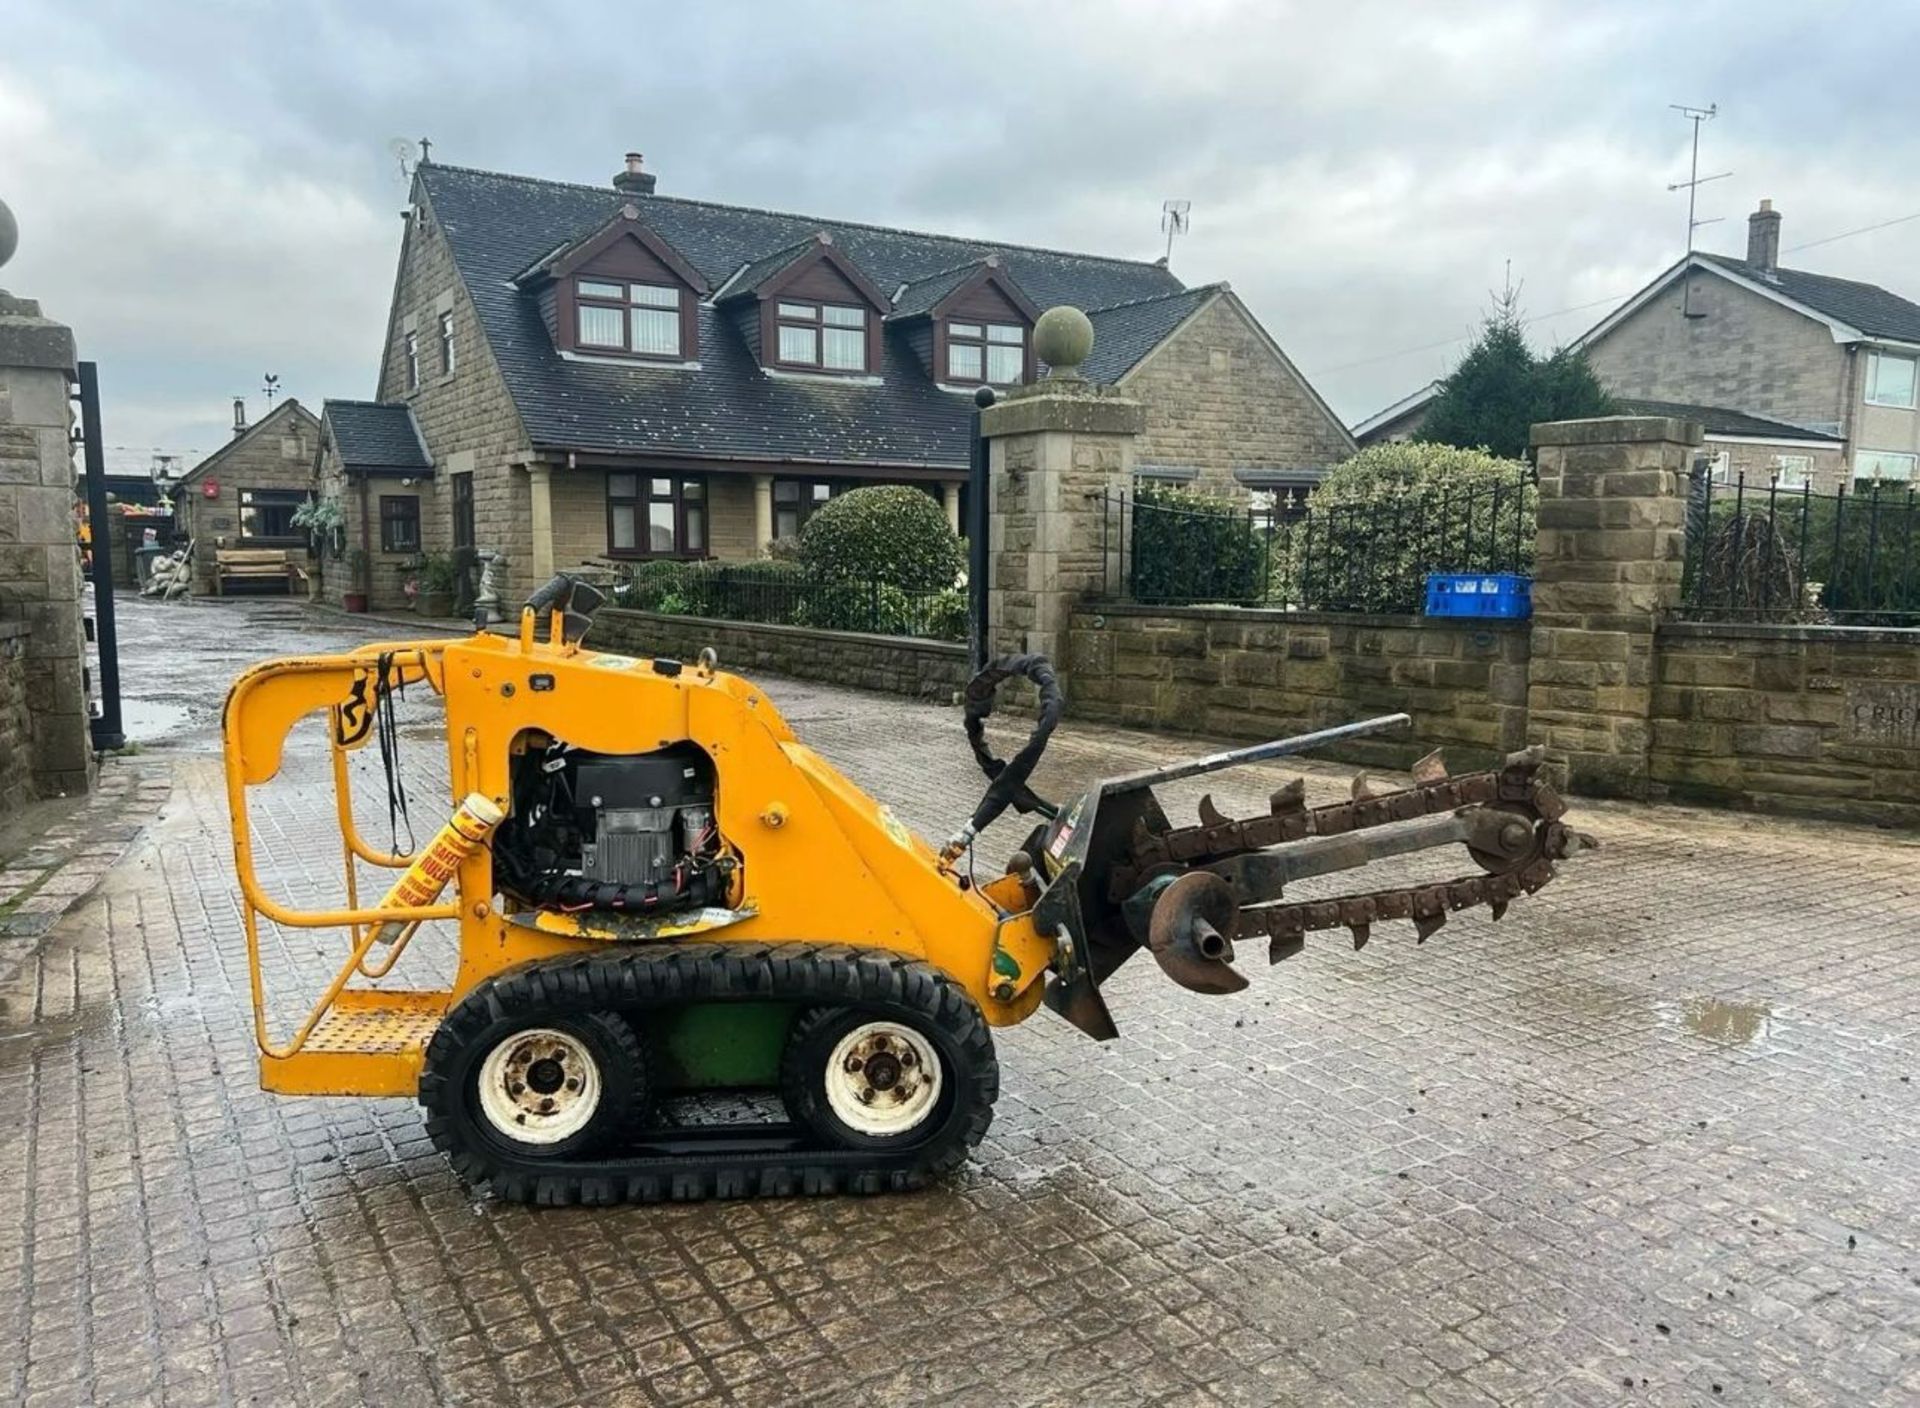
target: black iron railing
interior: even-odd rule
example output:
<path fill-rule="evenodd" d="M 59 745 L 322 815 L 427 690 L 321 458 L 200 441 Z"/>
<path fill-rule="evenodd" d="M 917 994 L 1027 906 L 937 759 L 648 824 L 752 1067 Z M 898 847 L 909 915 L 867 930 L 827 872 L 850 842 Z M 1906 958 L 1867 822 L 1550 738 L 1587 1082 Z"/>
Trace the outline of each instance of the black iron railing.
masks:
<path fill-rule="evenodd" d="M 1920 500 L 1911 484 L 1874 482 L 1853 492 L 1815 493 L 1810 486 L 1783 488 L 1776 480 L 1757 485 L 1740 476 L 1724 484 L 1698 473 L 1691 484 L 1681 615 L 1685 619 L 1872 626 L 1920 626 Z"/>
<path fill-rule="evenodd" d="M 1160 605 L 1223 604 L 1283 609 L 1412 614 L 1421 609 L 1430 572 L 1532 574 L 1534 557 L 1536 491 L 1529 475 L 1466 487 L 1418 485 L 1312 509 L 1291 503 L 1245 504 L 1146 487 L 1106 494 L 1102 538 L 1107 596 Z"/>
<path fill-rule="evenodd" d="M 955 642 L 967 641 L 967 601 L 964 589 L 909 590 L 878 581 L 841 579 L 808 573 L 796 564 L 781 562 L 726 563 L 657 561 L 619 564 L 611 594 L 615 605 L 656 612 L 740 622 L 802 626 Z"/>

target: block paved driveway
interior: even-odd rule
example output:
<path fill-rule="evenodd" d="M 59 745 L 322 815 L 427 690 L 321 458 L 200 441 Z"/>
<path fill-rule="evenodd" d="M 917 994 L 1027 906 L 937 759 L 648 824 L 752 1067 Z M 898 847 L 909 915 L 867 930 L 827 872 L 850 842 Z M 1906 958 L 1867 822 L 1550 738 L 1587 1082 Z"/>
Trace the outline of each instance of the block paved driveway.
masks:
<path fill-rule="evenodd" d="M 276 602 L 161 608 L 129 602 L 122 613 L 135 728 L 174 772 L 174 795 L 125 861 L 47 936 L 0 947 L 0 1077 L 13 1105 L 0 1137 L 0 1398 L 29 1404 L 1280 1403 L 1913 1403 L 1920 1395 L 1920 851 L 1910 837 L 1665 809 L 1583 806 L 1578 819 L 1605 843 L 1500 924 L 1462 918 L 1417 949 L 1407 926 L 1382 926 L 1364 953 L 1328 936 L 1279 969 L 1244 951 L 1255 985 L 1233 999 L 1190 996 L 1137 959 L 1109 985 L 1122 1039 L 1096 1046 L 1048 1014 L 999 1038 L 1005 1088 L 989 1138 L 959 1176 L 920 1196 L 540 1212 L 476 1200 L 449 1174 L 408 1101 L 276 1100 L 258 1091 L 213 732 L 223 683 L 246 658 L 390 632 Z M 955 710 L 769 680 L 795 727 L 926 834 L 944 835 L 977 794 Z M 324 896 L 335 846 L 309 749 L 256 819 L 272 883 L 297 900 Z M 1068 726 L 1043 766 L 1042 791 L 1200 749 L 1202 742 Z M 270 981 L 315 992 L 333 941 L 312 934 L 271 944 Z M 426 703 L 407 707 L 423 815 L 439 800 Z M 1252 811 L 1283 774 L 1260 768 L 1218 780 L 1222 807 Z M 367 831 L 385 836 L 384 787 L 373 787 Z M 1331 797 L 1346 773 L 1321 766 L 1309 786 Z"/>

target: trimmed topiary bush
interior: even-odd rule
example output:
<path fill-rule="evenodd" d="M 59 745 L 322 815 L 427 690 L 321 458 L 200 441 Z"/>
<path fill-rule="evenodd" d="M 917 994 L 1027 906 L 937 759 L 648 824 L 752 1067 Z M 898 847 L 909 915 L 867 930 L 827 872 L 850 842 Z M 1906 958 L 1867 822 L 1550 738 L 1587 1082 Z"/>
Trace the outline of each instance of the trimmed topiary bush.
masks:
<path fill-rule="evenodd" d="M 800 561 L 815 578 L 875 582 L 912 592 L 939 591 L 953 586 L 964 562 L 961 541 L 948 524 L 940 503 L 917 488 L 893 485 L 877 485 L 854 489 L 835 497 L 812 514 L 800 535 Z"/>

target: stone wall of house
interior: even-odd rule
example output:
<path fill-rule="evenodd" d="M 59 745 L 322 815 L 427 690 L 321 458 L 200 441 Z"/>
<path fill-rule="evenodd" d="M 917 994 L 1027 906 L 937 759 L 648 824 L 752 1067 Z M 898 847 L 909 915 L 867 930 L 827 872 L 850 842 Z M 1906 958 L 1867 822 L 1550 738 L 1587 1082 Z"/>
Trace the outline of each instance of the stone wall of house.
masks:
<path fill-rule="evenodd" d="M 1104 722 L 1242 739 L 1271 739 L 1398 711 L 1413 715 L 1412 730 L 1353 741 L 1330 755 L 1383 766 L 1403 766 L 1439 746 L 1459 765 L 1481 766 L 1525 745 L 1529 631 L 1525 621 L 1463 622 L 1410 617 L 1249 610 L 1213 607 L 1173 608 L 1101 603 L 1076 610 L 1071 618 L 1068 689 L 1071 714 Z"/>
<path fill-rule="evenodd" d="M 27 740 L 5 766 L 0 795 L 70 795 L 89 791 L 95 775 L 85 668 L 81 576 L 75 516 L 74 414 L 70 393 L 77 368 L 72 330 L 41 315 L 38 303 L 0 291 L 0 621 L 6 637 L 0 669 L 11 681 L 0 689 L 0 733 Z"/>
<path fill-rule="evenodd" d="M 1312 468 L 1329 466 L 1353 454 L 1355 446 L 1344 426 L 1318 400 L 1300 375 L 1264 335 L 1237 299 L 1228 293 L 1217 298 L 1119 382 L 1121 391 L 1145 406 L 1146 424 L 1134 447 L 1139 465 L 1199 470 L 1196 487 L 1241 492 L 1232 474 L 1237 469 Z"/>
<path fill-rule="evenodd" d="M 1844 485 L 1851 489 L 1850 469 L 1845 451 L 1838 449 L 1792 447 L 1782 444 L 1761 444 L 1721 440 L 1708 435 L 1701 451 L 1710 456 L 1725 452 L 1728 457 L 1727 477 L 1732 481 L 1743 475 L 1748 487 L 1764 493 L 1780 469 L 1780 458 L 1804 458 L 1811 461 L 1812 487 L 1816 493 L 1833 494 Z"/>
<path fill-rule="evenodd" d="M 555 569 L 562 570 L 609 558 L 609 529 L 606 490 L 608 472 L 597 469 L 567 469 L 557 465 L 551 472 L 550 496 Z M 733 561 L 755 558 L 753 482 L 750 475 L 729 473 L 705 475 L 708 519 L 708 554 L 719 559 Z"/>
<path fill-rule="evenodd" d="M 306 533 L 296 530 L 284 540 L 248 541 L 243 538 L 241 495 L 248 491 L 267 490 L 306 493 L 313 491 L 319 432 L 316 416 L 291 398 L 277 406 L 214 459 L 192 468 L 175 494 L 181 528 L 194 542 L 194 592 L 208 595 L 215 590 L 215 556 L 220 549 L 279 550 L 304 571 L 310 570 Z"/>
<path fill-rule="evenodd" d="M 524 465 L 531 447 L 469 298 L 459 280 L 444 233 L 428 207 L 424 218 L 411 219 L 405 235 L 378 384 L 377 400 L 410 405 L 434 463 L 435 473 L 422 495 L 422 546 L 435 553 L 450 549 L 452 536 L 452 475 L 472 472 L 476 546 L 508 554 L 510 593 L 522 595 L 531 589 L 531 499 Z M 441 364 L 439 316 L 449 312 L 453 317 L 454 370 L 446 373 Z M 405 340 L 410 332 L 417 337 L 420 385 L 407 387 Z M 359 542 L 357 527 L 349 527 L 349 542 Z"/>
<path fill-rule="evenodd" d="M 1767 810 L 1820 815 L 1899 826 L 1920 826 L 1920 631 L 1707 623 L 1667 623 L 1659 631 L 1652 709 L 1651 776 L 1674 797 Z"/>
<path fill-rule="evenodd" d="M 752 624 L 606 608 L 596 614 L 587 641 L 589 647 L 646 658 L 668 657 L 691 663 L 706 646 L 715 649 L 722 669 L 748 677 L 769 674 L 950 703 L 969 678 L 965 645 L 771 624 Z"/>
<path fill-rule="evenodd" d="M 1684 312 L 1679 281 L 1587 346 L 1588 359 L 1602 382 L 1616 395 L 1731 408 L 1809 426 L 1844 423 L 1849 395 L 1849 356 L 1824 325 L 1714 275 L 1695 273 L 1690 313 Z"/>

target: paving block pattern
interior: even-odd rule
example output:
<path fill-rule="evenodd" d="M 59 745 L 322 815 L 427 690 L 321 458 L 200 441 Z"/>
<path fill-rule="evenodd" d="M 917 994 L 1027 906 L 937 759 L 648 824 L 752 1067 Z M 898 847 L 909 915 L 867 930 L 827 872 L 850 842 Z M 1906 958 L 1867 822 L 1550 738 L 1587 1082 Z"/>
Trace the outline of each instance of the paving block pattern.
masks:
<path fill-rule="evenodd" d="M 493 1204 L 456 1182 L 408 1102 L 273 1098 L 259 1092 L 216 756 L 200 722 L 171 740 L 175 798 L 106 881 L 0 977 L 0 1078 L 16 1097 L 0 1148 L 0 1398 L 25 1404 L 1165 1404 L 1906 1404 L 1920 1396 L 1920 868 L 1909 840 L 1862 830 L 1610 804 L 1577 809 L 1604 844 L 1499 923 L 1463 915 L 1421 947 L 1406 926 L 1382 926 L 1362 953 L 1327 935 L 1232 999 L 1187 994 L 1137 960 L 1109 983 L 1121 1039 L 1097 1046 L 1048 1014 L 999 1037 L 1004 1096 L 977 1159 L 925 1195 L 545 1212 Z M 800 732 L 923 833 L 942 835 L 978 795 L 955 710 L 772 680 L 769 689 Z M 256 817 L 264 866 L 278 894 L 321 899 L 338 853 L 309 747 Z M 1059 732 L 1035 783 L 1046 794 L 1204 746 L 1191 740 L 1071 725 Z M 273 936 L 268 982 L 310 994 L 342 949 L 328 935 Z M 430 700 L 411 700 L 404 722 L 421 825 L 436 801 Z M 1254 811 L 1283 774 L 1264 767 L 1211 780 L 1223 811 Z M 173 615 L 198 627 L 230 611 L 235 655 L 279 642 L 237 603 Z M 123 625 L 136 659 L 175 626 L 136 610 Z M 384 782 L 363 754 L 369 834 L 385 839 Z M 1345 770 L 1309 768 L 1310 801 L 1338 796 Z M 1018 827 L 1004 822 L 984 842 L 981 865 L 1010 848 Z M 1197 787 L 1168 798 L 1177 819 L 1192 817 Z M 215 690 L 207 644 L 187 652 Z M 430 938 L 409 961 L 445 962 Z"/>

